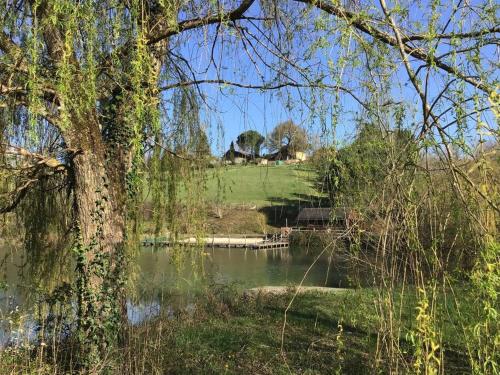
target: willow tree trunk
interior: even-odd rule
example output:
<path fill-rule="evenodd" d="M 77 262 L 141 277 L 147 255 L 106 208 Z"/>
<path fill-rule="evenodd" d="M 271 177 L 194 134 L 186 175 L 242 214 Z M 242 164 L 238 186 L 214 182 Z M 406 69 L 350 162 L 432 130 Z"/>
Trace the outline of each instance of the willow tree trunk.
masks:
<path fill-rule="evenodd" d="M 66 137 L 69 148 L 76 150 L 73 160 L 74 195 L 77 236 L 75 250 L 77 255 L 76 284 L 78 307 L 78 339 L 79 345 L 78 366 L 88 372 L 102 360 L 107 351 L 116 344 L 120 330 L 120 323 L 123 311 L 125 273 L 126 185 L 124 176 L 130 167 L 129 152 L 110 152 L 109 147 L 103 140 L 99 124 L 94 121 L 81 126 L 82 131 Z"/>
<path fill-rule="evenodd" d="M 76 115 L 73 129 L 63 136 L 69 148 L 75 152 L 73 158 L 75 210 L 78 236 L 76 249 L 77 255 L 78 331 L 78 340 L 80 344 L 79 365 L 84 372 L 92 372 L 93 366 L 99 365 L 109 353 L 110 349 L 117 344 L 120 333 L 125 327 L 121 322 L 126 318 L 125 300 L 126 262 L 126 233 L 127 201 L 133 155 L 139 155 L 139 150 L 133 150 L 134 134 L 129 112 L 134 110 L 134 102 L 130 100 L 130 94 L 117 86 L 108 100 L 101 103 L 100 113 L 87 116 Z M 156 88 L 166 50 L 167 41 L 150 48 L 152 63 L 150 67 L 148 80 L 141 85 L 141 92 L 146 96 L 145 104 L 153 109 L 158 107 L 158 93 Z"/>

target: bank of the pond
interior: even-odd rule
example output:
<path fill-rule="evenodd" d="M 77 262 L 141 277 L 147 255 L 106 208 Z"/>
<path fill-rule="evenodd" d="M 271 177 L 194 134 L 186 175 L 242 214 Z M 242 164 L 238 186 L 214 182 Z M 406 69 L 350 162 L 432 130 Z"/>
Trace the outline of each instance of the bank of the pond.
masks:
<path fill-rule="evenodd" d="M 346 291 L 342 293 L 306 293 L 298 295 L 287 311 L 285 326 L 284 319 L 286 310 L 294 293 L 276 295 L 259 293 L 258 298 L 249 299 L 226 286 L 208 291 L 199 301 L 194 314 L 180 315 L 168 325 L 160 318 L 148 324 L 134 327 L 128 372 L 134 373 L 133 367 L 141 364 L 147 373 L 194 374 L 340 374 L 387 373 L 387 363 L 375 360 L 381 343 L 376 341 L 378 332 L 383 337 L 381 317 L 374 302 L 384 291 L 369 288 Z M 467 364 L 466 346 L 461 330 L 464 318 L 453 312 L 453 302 L 440 297 L 441 302 L 438 308 L 447 313 L 444 322 L 441 347 L 448 374 L 468 374 L 471 370 Z M 412 372 L 413 366 L 412 358 L 415 348 L 410 339 L 411 333 L 416 331 L 416 293 L 410 289 L 406 290 L 402 301 L 400 290 L 394 292 L 395 311 L 402 311 L 399 341 L 395 343 L 408 368 L 400 367 L 401 373 Z M 151 353 L 152 346 L 157 352 Z"/>
<path fill-rule="evenodd" d="M 374 300 L 381 291 L 370 289 L 351 290 L 344 293 L 310 293 L 298 295 L 287 312 L 287 320 L 284 326 L 284 314 L 292 295 L 261 295 L 256 299 L 247 299 L 226 285 L 206 290 L 190 311 L 179 311 L 173 315 L 163 312 L 154 319 L 129 327 L 126 348 L 115 353 L 109 360 L 114 373 L 139 374 L 165 373 L 172 374 L 345 374 L 357 374 L 378 372 L 385 373 L 387 363 L 377 361 L 377 335 L 380 331 L 380 318 Z M 29 353 L 20 349 L 0 352 L 0 374 L 26 373 L 51 374 L 56 373 L 49 345 L 41 355 L 40 348 Z M 461 323 L 459 315 L 451 314 L 443 330 L 442 346 L 448 374 L 469 374 L 464 343 L 457 330 Z M 401 355 L 407 362 L 407 370 L 411 371 L 413 352 L 414 348 L 408 338 L 415 324 L 414 293 L 408 291 L 402 303 L 395 294 L 396 312 L 401 306 L 402 316 L 399 346 Z M 60 366 L 69 365 L 62 360 L 69 361 L 71 357 L 68 348 L 59 348 L 57 360 Z M 403 365 L 401 373 L 406 372 Z"/>
<path fill-rule="evenodd" d="M 340 293 L 350 291 L 346 288 L 332 288 L 328 287 L 308 286 L 299 286 L 295 287 L 287 286 L 260 286 L 262 287 L 250 288 L 245 290 L 243 294 L 244 297 L 257 297 L 260 295 L 284 295 L 292 293 L 293 294 L 316 293 Z"/>

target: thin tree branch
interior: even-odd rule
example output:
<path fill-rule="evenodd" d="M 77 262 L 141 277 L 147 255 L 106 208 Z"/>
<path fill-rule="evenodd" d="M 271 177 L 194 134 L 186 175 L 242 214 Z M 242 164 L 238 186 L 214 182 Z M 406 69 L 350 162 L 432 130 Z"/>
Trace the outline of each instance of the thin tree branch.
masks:
<path fill-rule="evenodd" d="M 157 43 L 171 36 L 181 33 L 185 31 L 212 24 L 220 23 L 226 21 L 234 21 L 242 18 L 246 12 L 254 2 L 256 0 L 243 0 L 239 7 L 229 12 L 221 12 L 214 15 L 206 15 L 206 16 L 188 20 L 181 21 L 176 25 L 167 27 L 147 36 L 147 44 L 150 45 Z"/>
<path fill-rule="evenodd" d="M 220 79 L 199 79 L 201 80 L 186 81 L 169 84 L 162 87 L 158 90 L 164 91 L 175 88 L 193 85 L 208 84 L 217 84 L 225 86 L 232 86 L 241 88 L 261 90 L 274 90 L 287 87 L 302 88 L 309 88 L 332 89 L 344 91 L 364 107 L 366 107 L 365 103 L 362 102 L 360 98 L 355 95 L 351 90 L 339 85 L 332 85 L 320 83 L 309 83 L 305 84 L 292 82 L 286 82 L 275 84 L 265 84 L 261 85 L 247 84 L 231 81 Z"/>
<path fill-rule="evenodd" d="M 457 33 L 438 34 L 433 36 L 433 39 L 439 39 L 437 40 L 446 39 L 452 39 L 456 38 L 461 39 L 474 38 L 485 35 L 499 33 L 500 31 L 500 26 L 497 26 L 490 28 L 476 31 Z M 424 40 L 428 40 L 429 36 L 425 34 L 413 34 L 411 35 L 402 37 L 403 42 Z"/>
<path fill-rule="evenodd" d="M 5 149 L 4 153 L 8 155 L 13 155 L 31 159 L 37 160 L 36 165 L 40 166 L 41 165 L 58 170 L 68 169 L 66 165 L 55 158 L 51 156 L 44 155 L 28 151 L 24 148 L 18 146 L 7 144 L 1 144 L 2 148 L 6 148 Z M 30 166 L 33 167 L 34 165 Z"/>

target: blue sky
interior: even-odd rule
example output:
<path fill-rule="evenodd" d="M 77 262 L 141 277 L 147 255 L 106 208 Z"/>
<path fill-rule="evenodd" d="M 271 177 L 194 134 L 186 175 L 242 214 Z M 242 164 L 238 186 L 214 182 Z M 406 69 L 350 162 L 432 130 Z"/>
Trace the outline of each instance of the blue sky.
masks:
<path fill-rule="evenodd" d="M 327 137 L 318 120 L 308 117 L 311 113 L 299 103 L 295 89 L 291 89 L 290 95 L 296 102 L 297 108 L 289 109 L 282 98 L 277 97 L 275 92 L 265 92 L 249 89 L 237 89 L 225 97 L 214 88 L 206 90 L 211 93 L 211 98 L 218 97 L 217 112 L 207 110 L 202 117 L 204 122 L 210 124 L 209 132 L 214 154 L 219 154 L 228 149 L 230 142 L 235 140 L 239 134 L 247 130 L 256 130 L 265 136 L 279 123 L 290 119 L 307 130 L 309 135 L 313 138 L 321 137 L 325 142 Z M 343 116 L 345 122 L 339 128 L 339 138 L 345 139 L 354 134 L 354 121 L 347 116 Z M 349 106 L 355 106 L 350 101 L 343 99 L 343 106 L 344 110 Z"/>

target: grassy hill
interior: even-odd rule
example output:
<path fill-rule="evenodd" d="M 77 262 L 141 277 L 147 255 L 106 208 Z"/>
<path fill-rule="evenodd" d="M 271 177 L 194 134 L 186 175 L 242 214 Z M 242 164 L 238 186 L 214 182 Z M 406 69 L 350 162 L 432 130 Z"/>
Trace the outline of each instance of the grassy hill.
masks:
<path fill-rule="evenodd" d="M 309 207 L 312 201 L 321 197 L 314 188 L 316 173 L 306 165 L 294 165 L 264 166 L 249 165 L 245 166 L 227 166 L 207 170 L 207 200 L 212 210 L 206 220 L 208 233 L 228 234 L 235 233 L 268 233 L 294 221 L 301 207 Z M 146 225 L 146 231 L 152 231 L 152 227 Z M 150 195 L 146 193 L 148 201 Z"/>
<path fill-rule="evenodd" d="M 295 205 L 303 201 L 307 201 L 311 198 L 319 196 L 314 187 L 316 173 L 305 165 L 260 166 L 250 165 L 248 166 L 230 166 L 216 169 L 209 171 L 208 184 L 208 197 L 210 201 L 236 205 L 254 205 L 258 208 L 269 206 Z"/>

